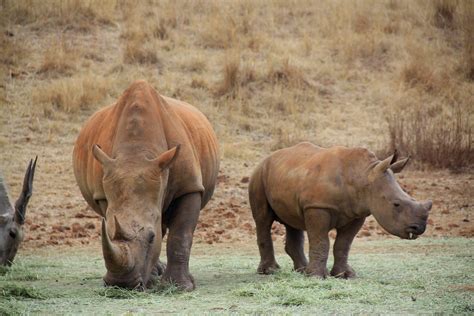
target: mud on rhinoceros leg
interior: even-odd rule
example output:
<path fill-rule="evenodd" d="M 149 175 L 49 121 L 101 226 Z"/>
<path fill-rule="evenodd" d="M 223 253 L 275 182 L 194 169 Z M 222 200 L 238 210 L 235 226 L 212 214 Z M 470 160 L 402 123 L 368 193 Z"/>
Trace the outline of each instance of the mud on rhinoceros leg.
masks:
<path fill-rule="evenodd" d="M 304 211 L 305 226 L 306 226 L 309 242 L 309 262 L 305 270 L 305 274 L 321 278 L 326 278 L 329 274 L 326 266 L 327 262 L 330 244 L 328 234 L 330 229 L 331 217 L 328 211 L 324 209 L 311 208 Z"/>
<path fill-rule="evenodd" d="M 285 225 L 286 229 L 286 235 L 285 250 L 290 257 L 293 261 L 294 265 L 294 270 L 300 272 L 304 272 L 308 262 L 304 253 L 304 233 L 302 230 L 296 229 L 288 225 Z"/>
<path fill-rule="evenodd" d="M 162 282 L 176 284 L 179 288 L 188 291 L 195 289 L 195 280 L 189 272 L 189 259 L 191 250 L 193 235 L 198 220 L 201 204 L 201 197 L 200 193 L 192 193 L 181 197 L 177 200 L 173 209 L 173 213 L 169 221 L 169 231 L 167 245 L 167 265 L 162 277 Z"/>
<path fill-rule="evenodd" d="M 362 226 L 365 220 L 365 217 L 353 221 L 347 225 L 337 229 L 337 235 L 336 240 L 334 244 L 333 250 L 334 258 L 334 264 L 330 274 L 333 276 L 343 278 L 353 278 L 357 275 L 348 263 L 348 257 L 351 245 L 355 236 Z"/>

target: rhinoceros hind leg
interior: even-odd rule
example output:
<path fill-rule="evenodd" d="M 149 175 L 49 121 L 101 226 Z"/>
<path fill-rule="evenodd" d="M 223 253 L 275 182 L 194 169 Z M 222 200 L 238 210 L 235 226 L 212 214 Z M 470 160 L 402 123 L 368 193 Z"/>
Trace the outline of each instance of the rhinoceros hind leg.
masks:
<path fill-rule="evenodd" d="M 189 259 L 191 250 L 193 235 L 198 219 L 201 203 L 201 197 L 200 193 L 192 193 L 181 197 L 176 201 L 172 209 L 172 213 L 169 222 L 169 229 L 167 245 L 167 265 L 162 277 L 162 282 L 176 284 L 180 289 L 188 291 L 195 289 L 195 280 L 189 272 Z"/>
<path fill-rule="evenodd" d="M 271 237 L 271 228 L 275 219 L 275 215 L 269 204 L 265 195 L 263 184 L 258 173 L 251 178 L 249 185 L 249 199 L 253 217 L 256 224 L 257 241 L 261 260 L 257 270 L 258 274 L 272 274 L 279 270 L 279 266 L 275 258 L 272 238 Z"/>
<path fill-rule="evenodd" d="M 309 262 L 305 269 L 305 273 L 308 275 L 324 279 L 329 275 L 328 270 L 326 266 L 327 262 L 330 244 L 328 234 L 330 229 L 331 217 L 330 213 L 325 209 L 312 208 L 304 211 L 305 226 L 307 227 L 307 231 L 309 242 Z"/>
<path fill-rule="evenodd" d="M 355 236 L 362 226 L 366 218 L 361 218 L 353 221 L 347 225 L 337 229 L 337 234 L 336 239 L 333 250 L 334 258 L 334 265 L 331 271 L 331 275 L 336 277 L 348 279 L 349 278 L 354 278 L 356 275 L 355 271 L 352 269 L 348 263 L 348 257 L 351 245 Z"/>
<path fill-rule="evenodd" d="M 285 225 L 286 229 L 286 235 L 285 250 L 290 257 L 293 261 L 294 265 L 294 270 L 299 272 L 303 272 L 306 267 L 308 262 L 304 253 L 304 233 L 302 230 L 296 229 L 288 225 Z"/>
<path fill-rule="evenodd" d="M 271 230 L 272 224 L 274 220 L 269 214 L 267 216 L 256 221 L 257 239 L 261 260 L 257 270 L 258 274 L 272 274 L 278 271 L 280 267 L 276 261 L 274 253 L 273 242 L 271 238 Z"/>

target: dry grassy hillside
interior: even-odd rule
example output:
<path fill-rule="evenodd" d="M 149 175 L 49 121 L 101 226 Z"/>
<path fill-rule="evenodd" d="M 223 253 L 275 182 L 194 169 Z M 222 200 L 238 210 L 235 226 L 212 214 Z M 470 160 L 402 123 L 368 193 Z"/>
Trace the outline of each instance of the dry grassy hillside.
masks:
<path fill-rule="evenodd" d="M 473 126 L 474 118 L 474 3 L 470 1 L 374 1 L 159 1 L 1 0 L 0 5 L 1 42 L 0 55 L 0 164 L 14 195 L 19 191 L 22 174 L 29 158 L 39 154 L 38 173 L 28 223 L 28 245 L 86 242 L 98 234 L 98 221 L 87 207 L 76 187 L 71 168 L 72 146 L 81 125 L 94 111 L 116 99 L 133 80 L 145 78 L 162 94 L 184 100 L 198 107 L 212 122 L 221 144 L 222 166 L 219 185 L 213 202 L 203 211 L 197 233 L 198 239 L 210 242 L 245 238 L 254 228 L 246 200 L 246 177 L 261 158 L 274 150 L 306 139 L 322 146 L 338 145 L 365 146 L 384 155 L 395 146 L 417 162 L 401 180 L 407 190 L 417 198 L 433 198 L 435 203 L 429 235 L 458 234 L 472 237 L 474 229 L 469 215 L 473 212 L 474 174 Z M 384 234 L 371 219 L 362 235 Z M 277 225 L 274 230 L 280 234 L 283 230 Z"/>

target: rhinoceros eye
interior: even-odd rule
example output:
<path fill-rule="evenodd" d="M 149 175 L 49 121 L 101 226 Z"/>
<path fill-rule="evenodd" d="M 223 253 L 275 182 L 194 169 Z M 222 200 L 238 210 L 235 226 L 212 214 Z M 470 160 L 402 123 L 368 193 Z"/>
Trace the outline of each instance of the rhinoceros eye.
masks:
<path fill-rule="evenodd" d="M 12 239 L 15 239 L 17 235 L 15 231 L 14 230 L 10 230 L 9 235 Z"/>
<path fill-rule="evenodd" d="M 397 207 L 397 209 L 400 205 L 400 203 L 396 202 L 393 203 L 394 207 Z"/>

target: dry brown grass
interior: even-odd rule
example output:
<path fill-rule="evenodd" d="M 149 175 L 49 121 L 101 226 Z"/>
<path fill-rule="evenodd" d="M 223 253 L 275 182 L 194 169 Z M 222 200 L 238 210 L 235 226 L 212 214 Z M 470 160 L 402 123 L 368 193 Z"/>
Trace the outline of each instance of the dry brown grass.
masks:
<path fill-rule="evenodd" d="M 436 27 L 443 28 L 453 28 L 455 24 L 456 10 L 459 5 L 459 0 L 435 0 L 434 3 L 434 22 Z"/>
<path fill-rule="evenodd" d="M 237 52 L 232 52 L 226 55 L 224 65 L 222 71 L 222 79 L 218 85 L 215 90 L 215 96 L 223 96 L 225 95 L 234 98 L 239 94 L 241 88 L 245 86 L 249 83 L 256 80 L 256 75 L 253 69 L 252 69 L 247 65 L 242 66 L 241 61 L 241 55 Z"/>
<path fill-rule="evenodd" d="M 156 47 L 144 41 L 142 38 L 138 37 L 133 40 L 129 41 L 125 44 L 123 58 L 123 62 L 131 64 L 135 63 L 142 64 L 159 64 L 159 60 Z"/>
<path fill-rule="evenodd" d="M 401 78 L 403 82 L 407 88 L 419 88 L 428 93 L 436 93 L 440 91 L 439 89 L 446 83 L 444 79 L 448 78 L 442 78 L 440 74 L 435 71 L 439 70 L 434 68 L 430 65 L 423 59 L 423 55 L 417 55 L 412 57 L 411 61 L 404 66 L 401 71 Z"/>
<path fill-rule="evenodd" d="M 12 33 L 4 29 L 0 29 L 1 30 L 0 39 L 0 64 L 4 66 L 13 66 L 18 65 L 20 61 L 24 60 L 28 56 L 29 50 L 24 45 L 21 40 Z"/>
<path fill-rule="evenodd" d="M 438 168 L 448 168 L 455 171 L 462 170 L 467 167 L 473 167 L 474 161 L 474 152 L 473 141 L 474 132 L 469 117 L 458 105 L 454 105 L 449 113 L 438 107 L 430 108 L 415 108 L 410 111 L 393 114 L 389 119 L 390 140 L 391 148 L 395 148 L 405 154 L 409 155 L 417 161 L 425 163 Z"/>
<path fill-rule="evenodd" d="M 38 70 L 38 73 L 43 74 L 50 76 L 65 75 L 69 76 L 73 74 L 76 69 L 77 65 L 77 61 L 80 60 L 80 54 L 77 48 L 72 45 L 72 43 L 66 41 L 64 37 L 54 40 L 51 44 L 46 50 L 44 54 L 43 60 Z"/>
<path fill-rule="evenodd" d="M 311 83 L 307 79 L 304 71 L 290 63 L 290 59 L 288 57 L 276 61 L 272 61 L 269 65 L 269 69 L 267 75 L 267 79 L 273 84 L 277 84 L 285 86 L 291 88 L 304 88 L 311 87 Z"/>
<path fill-rule="evenodd" d="M 111 84 L 109 79 L 96 76 L 92 74 L 88 74 L 83 76 L 52 80 L 49 84 L 40 87 L 33 91 L 32 100 L 33 106 L 41 108 L 46 117 L 50 117 L 55 110 L 63 111 L 67 113 L 77 113 L 78 111 L 93 108 L 97 108 L 108 95 Z"/>
<path fill-rule="evenodd" d="M 169 35 L 163 20 L 156 17 L 153 11 L 145 11 L 147 8 L 138 7 L 129 2 L 128 4 L 121 8 L 124 21 L 121 37 L 123 41 L 123 62 L 130 64 L 139 64 L 143 65 L 150 64 L 159 64 L 158 51 L 158 47 L 156 42 L 156 38 L 163 39 L 167 39 Z"/>
<path fill-rule="evenodd" d="M 100 6 L 96 1 L 90 0 L 56 0 L 40 1 L 24 0 L 20 1 L 12 0 L 6 0 L 1 3 L 2 9 L 0 14 L 3 22 L 26 25 L 27 24 L 33 25 L 38 28 L 47 26 L 50 27 L 59 27 L 86 32 L 92 30 L 94 26 L 108 24 L 112 24 L 116 18 L 115 9 L 117 5 L 117 0 L 108 0 L 100 1 Z"/>
<path fill-rule="evenodd" d="M 465 69 L 465 73 L 468 79 L 474 81 L 474 1 L 462 1 L 462 29 L 463 33 L 464 55 L 464 61 L 463 66 Z"/>
<path fill-rule="evenodd" d="M 107 1 L 51 0 L 45 3 L 27 0 L 9 1 L 2 2 L 2 21 L 16 36 L 8 40 L 18 44 L 31 43 L 31 54 L 26 58 L 20 46 L 17 53 L 3 54 L 0 61 L 7 70 L 14 63 L 17 72 L 26 74 L 9 79 L 4 85 L 9 107 L 24 116 L 31 112 L 24 109 L 33 96 L 35 106 L 43 107 L 47 117 L 61 111 L 74 118 L 101 107 L 108 97 L 117 97 L 133 80 L 145 78 L 162 93 L 194 104 L 210 118 L 222 143 L 228 148 L 226 157 L 243 159 L 251 154 L 239 155 L 239 148 L 246 147 L 261 154 L 303 140 L 309 140 L 324 146 L 340 145 L 376 147 L 390 143 L 389 123 L 385 120 L 386 114 L 396 110 L 407 114 L 429 108 L 439 108 L 445 125 L 452 126 L 457 120 L 450 113 L 454 103 L 467 119 L 464 133 L 473 125 L 472 82 L 474 71 L 472 1 L 453 1 L 367 0 L 352 2 L 337 0 L 309 1 L 228 1 L 220 2 L 198 1 Z M 84 81 L 90 76 L 95 83 L 90 87 Z M 13 45 L 2 45 L 2 50 L 14 50 Z"/>

